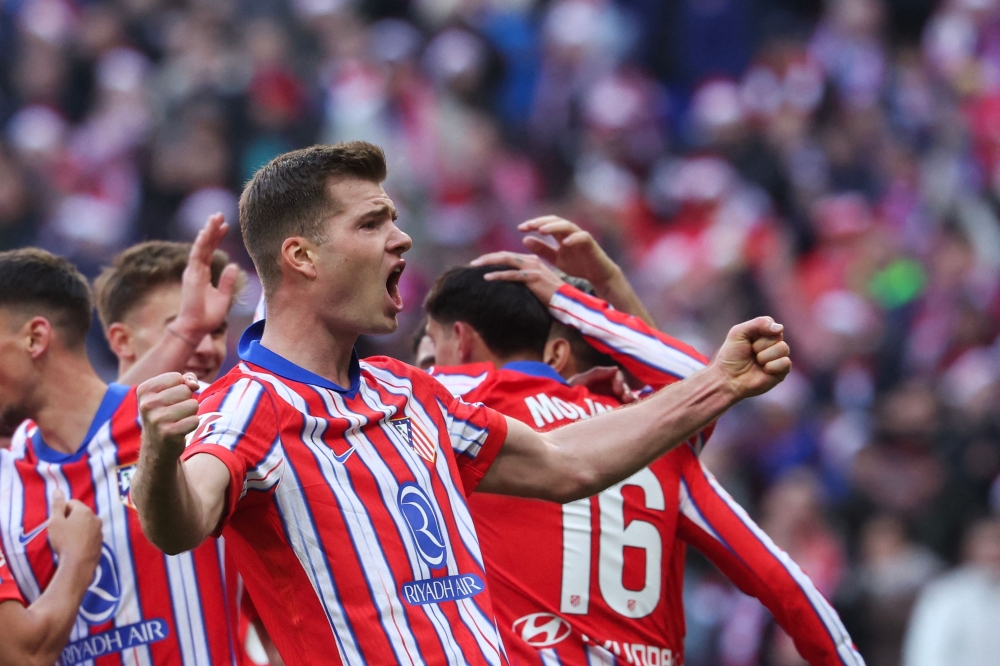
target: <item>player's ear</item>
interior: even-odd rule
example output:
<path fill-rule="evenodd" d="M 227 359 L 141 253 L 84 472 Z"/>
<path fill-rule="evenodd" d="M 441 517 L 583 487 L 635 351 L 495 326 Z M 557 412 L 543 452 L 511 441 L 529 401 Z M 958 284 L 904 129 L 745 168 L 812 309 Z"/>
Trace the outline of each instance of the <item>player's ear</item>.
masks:
<path fill-rule="evenodd" d="M 543 356 L 543 361 L 561 375 L 564 375 L 572 359 L 572 352 L 570 344 L 565 338 L 555 337 L 547 340 Z"/>
<path fill-rule="evenodd" d="M 315 244 L 302 237 L 291 237 L 285 239 L 281 247 L 279 261 L 282 268 L 282 273 L 291 272 L 311 280 L 315 280 L 318 274 L 317 265 L 317 256 Z"/>
<path fill-rule="evenodd" d="M 26 345 L 26 349 L 33 359 L 38 359 L 48 350 L 51 345 L 53 334 L 53 329 L 49 320 L 44 317 L 37 316 L 28 320 L 24 325 L 22 329 L 24 335 L 23 339 Z"/>
<path fill-rule="evenodd" d="M 471 325 L 461 321 L 453 323 L 453 334 L 458 338 L 458 343 L 460 363 L 464 364 L 476 361 L 477 352 L 479 347 L 482 343 L 479 335 Z"/>
<path fill-rule="evenodd" d="M 115 322 L 108 327 L 106 331 L 106 337 L 112 351 L 119 360 L 123 362 L 133 362 L 137 359 L 133 346 L 133 338 L 131 330 L 126 324 L 119 322 Z M 163 335 L 168 335 L 165 331 Z"/>

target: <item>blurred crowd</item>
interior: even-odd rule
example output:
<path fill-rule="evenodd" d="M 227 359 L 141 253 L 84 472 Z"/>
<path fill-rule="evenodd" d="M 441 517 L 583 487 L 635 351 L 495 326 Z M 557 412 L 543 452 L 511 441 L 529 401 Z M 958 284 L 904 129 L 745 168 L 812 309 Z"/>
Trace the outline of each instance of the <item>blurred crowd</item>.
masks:
<path fill-rule="evenodd" d="M 415 245 L 401 287 L 408 305 L 399 334 L 365 341 L 366 351 L 407 358 L 421 298 L 439 271 L 490 250 L 519 248 L 517 223 L 544 212 L 562 215 L 590 229 L 626 270 L 662 329 L 711 354 L 736 321 L 768 312 L 785 324 L 797 369 L 779 389 L 740 406 L 721 421 L 704 457 L 721 482 L 835 602 L 870 666 L 1000 664 L 1000 190 L 1000 0 L 948 0 L 932 3 L 829 0 L 825 3 L 725 0 L 6 0 L 0 4 L 0 250 L 35 244 L 68 256 L 92 277 L 115 252 L 143 238 L 191 239 L 210 213 L 220 210 L 233 222 L 242 183 L 271 156 L 312 143 L 365 138 L 386 148 L 391 172 L 386 186 Z M 704 562 L 691 560 L 688 573 L 689 666 L 792 666 L 802 662 L 758 602 L 741 596 Z M 260 289 L 254 283 L 235 312 L 236 324 L 248 322 Z M 223 247 L 252 271 L 235 231 Z M 111 373 L 113 365 L 95 333 L 92 354 Z M 935 656 L 957 645 L 971 651 L 960 659 Z"/>

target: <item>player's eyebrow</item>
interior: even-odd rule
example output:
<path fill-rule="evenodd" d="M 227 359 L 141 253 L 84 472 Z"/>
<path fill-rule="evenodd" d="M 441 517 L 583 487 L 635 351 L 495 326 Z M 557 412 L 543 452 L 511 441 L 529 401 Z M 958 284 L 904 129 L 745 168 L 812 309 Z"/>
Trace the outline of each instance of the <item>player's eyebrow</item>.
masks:
<path fill-rule="evenodd" d="M 382 217 L 388 213 L 394 222 L 398 217 L 398 211 L 394 205 L 388 204 L 383 204 L 370 210 L 362 215 L 358 220 L 366 220 L 372 218 L 378 218 Z"/>

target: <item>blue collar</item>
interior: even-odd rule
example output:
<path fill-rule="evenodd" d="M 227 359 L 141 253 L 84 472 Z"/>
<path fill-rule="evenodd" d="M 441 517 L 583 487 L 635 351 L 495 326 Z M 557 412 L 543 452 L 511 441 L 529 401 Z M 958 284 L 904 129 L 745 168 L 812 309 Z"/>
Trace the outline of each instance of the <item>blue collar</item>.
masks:
<path fill-rule="evenodd" d="M 568 382 L 556 371 L 550 366 L 540 361 L 513 361 L 505 364 L 501 369 L 505 370 L 509 370 L 532 376 L 554 380 L 562 384 L 568 384 Z"/>
<path fill-rule="evenodd" d="M 260 339 L 263 333 L 265 320 L 261 320 L 249 326 L 242 335 L 238 345 L 238 354 L 241 359 L 265 369 L 275 375 L 297 382 L 329 389 L 343 394 L 348 398 L 353 398 L 359 389 L 360 379 L 360 365 L 356 350 L 352 352 L 349 370 L 351 384 L 349 388 L 342 387 L 282 357 L 260 344 Z"/>
<path fill-rule="evenodd" d="M 78 450 L 72 453 L 66 453 L 52 449 L 43 440 L 40 428 L 37 429 L 32 438 L 32 443 L 36 456 L 43 461 L 58 464 L 70 463 L 80 459 L 85 452 L 89 443 L 105 423 L 110 420 L 112 416 L 124 400 L 130 390 L 128 386 L 112 383 L 108 387 L 88 430 Z"/>

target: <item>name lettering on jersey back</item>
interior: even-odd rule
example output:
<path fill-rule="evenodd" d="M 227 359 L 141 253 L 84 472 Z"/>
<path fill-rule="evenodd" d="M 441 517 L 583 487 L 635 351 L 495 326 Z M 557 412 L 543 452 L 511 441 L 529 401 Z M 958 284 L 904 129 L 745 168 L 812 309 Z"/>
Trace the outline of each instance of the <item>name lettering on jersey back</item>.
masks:
<path fill-rule="evenodd" d="M 612 408 L 589 398 L 585 399 L 586 407 L 569 402 L 558 397 L 551 397 L 543 392 L 539 394 L 525 398 L 525 403 L 534 421 L 536 427 L 541 428 L 560 420 L 579 420 L 589 418 L 595 415 L 611 410 Z"/>
<path fill-rule="evenodd" d="M 613 661 L 607 657 L 612 655 L 618 663 L 634 664 L 638 666 L 683 666 L 680 655 L 676 655 L 669 649 L 651 645 L 621 641 L 607 640 L 600 644 L 587 636 L 582 634 L 582 641 L 588 645 L 588 651 L 597 651 L 600 659 L 607 661 Z"/>
<path fill-rule="evenodd" d="M 166 639 L 169 633 L 167 623 L 162 619 L 153 619 L 119 627 L 72 642 L 62 651 L 61 663 L 66 666 L 82 663 L 105 655 L 139 647 Z"/>
<path fill-rule="evenodd" d="M 480 594 L 485 588 L 483 581 L 477 574 L 459 574 L 443 577 L 409 582 L 402 585 L 401 589 L 406 602 L 412 605 L 420 605 L 461 600 Z"/>

